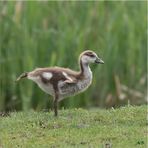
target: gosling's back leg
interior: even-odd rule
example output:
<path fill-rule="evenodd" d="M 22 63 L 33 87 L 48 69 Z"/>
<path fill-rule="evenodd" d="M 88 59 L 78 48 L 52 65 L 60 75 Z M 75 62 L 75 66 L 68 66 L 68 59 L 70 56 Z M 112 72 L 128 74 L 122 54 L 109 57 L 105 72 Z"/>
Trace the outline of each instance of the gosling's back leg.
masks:
<path fill-rule="evenodd" d="M 53 103 L 54 115 L 57 116 L 58 116 L 58 101 L 59 97 L 57 93 L 55 93 L 55 95 Z"/>

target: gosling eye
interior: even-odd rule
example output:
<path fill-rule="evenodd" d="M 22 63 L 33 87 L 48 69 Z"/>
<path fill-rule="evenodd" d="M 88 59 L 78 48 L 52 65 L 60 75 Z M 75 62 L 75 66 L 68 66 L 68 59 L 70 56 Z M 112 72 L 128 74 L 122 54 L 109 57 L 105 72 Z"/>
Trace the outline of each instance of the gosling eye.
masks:
<path fill-rule="evenodd" d="M 90 55 L 89 56 L 93 58 L 94 57 L 96 56 L 92 54 Z"/>

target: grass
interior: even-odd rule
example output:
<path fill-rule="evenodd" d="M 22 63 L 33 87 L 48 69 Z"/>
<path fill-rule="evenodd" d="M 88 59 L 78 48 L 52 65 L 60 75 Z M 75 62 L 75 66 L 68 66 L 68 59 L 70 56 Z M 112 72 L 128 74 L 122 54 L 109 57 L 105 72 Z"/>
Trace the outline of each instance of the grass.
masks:
<path fill-rule="evenodd" d="M 97 109 L 87 110 L 81 109 L 61 110 L 58 118 L 53 117 L 53 113 L 45 112 L 36 112 L 32 111 L 24 112 L 15 112 L 9 114 L 11 115 L 4 117 L 0 117 L 0 147 L 5 148 L 17 147 L 28 148 L 53 147 L 51 148 L 64 147 L 81 147 L 100 148 L 110 146 L 114 148 L 145 148 L 147 144 L 147 124 L 146 117 L 147 105 L 135 107 L 131 106 L 115 109 L 111 109 L 107 110 L 103 109 Z"/>
<path fill-rule="evenodd" d="M 41 99 L 46 97 L 32 82 L 24 81 L 18 86 L 14 82 L 18 75 L 25 71 L 30 71 L 37 67 L 60 66 L 69 67 L 78 70 L 77 59 L 81 52 L 87 49 L 94 50 L 105 61 L 104 65 L 95 66 L 91 65 L 93 73 L 93 82 L 90 88 L 84 93 L 77 96 L 77 99 L 74 98 L 62 101 L 61 106 L 76 107 L 84 106 L 87 107 L 96 105 L 97 106 L 105 106 L 107 97 L 111 96 L 118 99 L 114 77 L 118 76 L 122 84 L 126 85 L 128 87 L 141 92 L 145 97 L 146 91 L 146 80 L 142 84 L 140 80 L 147 75 L 146 67 L 147 53 L 147 1 L 120 1 L 116 2 L 110 1 L 91 1 L 87 2 L 69 1 L 26 1 L 22 2 L 18 1 L 1 1 L 0 4 L 0 84 L 0 110 L 27 110 L 31 108 L 40 110 L 43 108 L 49 108 L 49 99 Z M 144 97 L 142 97 L 140 102 L 145 102 Z M 132 103 L 138 104 L 136 98 Z M 116 102 L 110 106 L 116 105 L 120 105 Z M 127 98 L 133 98 L 133 96 L 127 96 Z M 122 105 L 124 102 L 120 101 Z"/>

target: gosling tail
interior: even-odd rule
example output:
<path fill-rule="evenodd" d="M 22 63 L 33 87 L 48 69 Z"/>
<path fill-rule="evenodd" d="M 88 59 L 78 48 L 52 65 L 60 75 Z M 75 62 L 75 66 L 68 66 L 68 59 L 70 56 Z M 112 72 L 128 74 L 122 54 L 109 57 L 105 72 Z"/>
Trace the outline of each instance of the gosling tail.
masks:
<path fill-rule="evenodd" d="M 23 78 L 24 78 L 28 76 L 28 72 L 25 72 L 21 74 L 15 81 L 16 82 Z"/>

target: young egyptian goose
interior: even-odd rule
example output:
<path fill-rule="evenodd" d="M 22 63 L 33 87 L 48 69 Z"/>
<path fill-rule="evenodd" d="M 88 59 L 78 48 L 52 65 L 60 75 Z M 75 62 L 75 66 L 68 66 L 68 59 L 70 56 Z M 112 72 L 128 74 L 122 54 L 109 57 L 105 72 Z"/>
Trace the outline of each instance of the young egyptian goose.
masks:
<path fill-rule="evenodd" d="M 55 116 L 59 115 L 58 114 L 57 108 L 58 104 L 58 102 L 65 98 L 70 96 L 75 95 L 86 90 L 90 85 L 92 81 L 92 73 L 89 66 L 89 63 L 97 63 L 104 64 L 104 62 L 99 58 L 95 52 L 88 50 L 83 52 L 82 52 L 79 57 L 80 70 L 79 72 L 71 70 L 71 69 L 59 67 L 39 68 L 36 69 L 30 72 L 27 72 L 22 74 L 18 77 L 16 81 L 18 81 L 23 78 L 28 77 L 26 78 L 30 79 L 36 83 L 42 90 L 48 94 L 52 95 L 54 99 L 53 105 Z"/>

